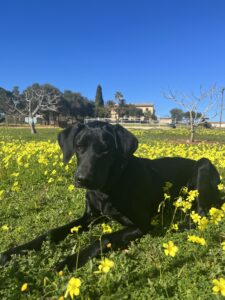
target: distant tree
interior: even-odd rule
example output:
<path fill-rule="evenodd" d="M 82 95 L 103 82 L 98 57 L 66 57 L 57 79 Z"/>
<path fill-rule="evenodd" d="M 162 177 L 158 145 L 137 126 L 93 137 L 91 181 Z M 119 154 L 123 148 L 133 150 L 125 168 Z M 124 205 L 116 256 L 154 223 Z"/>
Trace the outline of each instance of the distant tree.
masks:
<path fill-rule="evenodd" d="M 124 100 L 123 94 L 119 91 L 116 91 L 115 96 L 115 98 L 118 103 L 118 104 L 122 101 Z"/>
<path fill-rule="evenodd" d="M 71 90 L 65 90 L 63 94 L 63 96 L 64 100 L 68 103 L 69 107 L 70 115 L 76 119 L 77 120 L 83 120 L 84 118 L 85 117 L 90 116 L 90 117 L 94 115 L 94 102 L 90 101 L 79 93 L 70 91 Z"/>
<path fill-rule="evenodd" d="M 119 118 L 123 117 L 125 115 L 126 111 L 125 107 L 126 105 L 126 100 L 124 98 L 123 94 L 119 91 L 118 90 L 115 94 L 115 98 L 118 104 L 117 108 L 116 108 Z"/>
<path fill-rule="evenodd" d="M 182 121 L 184 112 L 182 112 L 184 111 L 178 108 L 174 108 L 170 110 L 171 117 L 173 121 L 173 122 L 177 122 Z"/>
<path fill-rule="evenodd" d="M 112 100 L 108 100 L 106 103 L 107 107 L 108 106 L 114 107 L 116 104 L 116 102 Z"/>
<path fill-rule="evenodd" d="M 95 101 L 95 115 L 99 117 L 100 117 L 101 112 L 105 111 L 104 110 L 99 108 L 105 107 L 104 106 L 104 102 L 102 94 L 102 89 L 101 85 L 98 85 L 97 87 Z"/>
<path fill-rule="evenodd" d="M 154 109 L 152 113 L 152 111 L 148 111 L 144 113 L 145 118 L 149 120 L 156 121 L 157 120 L 157 116 L 155 115 L 155 111 Z"/>
<path fill-rule="evenodd" d="M 191 112 L 188 111 L 183 113 L 183 117 L 189 125 L 192 117 L 192 119 L 195 118 L 199 120 L 202 120 L 203 116 L 202 113 L 198 112 L 191 111 Z"/>
<path fill-rule="evenodd" d="M 14 98 L 13 93 L 11 91 L 5 90 L 6 89 L 0 87 L 0 112 L 6 114 L 10 114 L 11 112 L 11 106 L 15 105 L 14 104 L 13 102 Z"/>
<path fill-rule="evenodd" d="M 190 137 L 190 142 L 194 142 L 195 138 L 195 134 L 196 128 L 202 121 L 207 119 L 207 115 L 210 111 L 211 113 L 215 112 L 213 117 L 215 117 L 217 113 L 216 111 L 217 99 L 217 91 L 214 85 L 207 90 L 203 90 L 200 86 L 200 91 L 198 96 L 192 93 L 189 95 L 182 93 L 176 93 L 170 90 L 168 93 L 164 94 L 166 98 L 175 102 L 178 104 L 187 111 L 188 116 L 189 115 Z M 205 104 L 205 107 L 200 114 L 198 111 L 200 103 L 201 105 Z"/>
<path fill-rule="evenodd" d="M 134 105 L 133 104 L 129 104 L 125 106 L 125 113 L 129 118 L 129 116 L 134 117 L 139 117 L 143 116 L 143 114 L 142 110 L 138 108 Z"/>
<path fill-rule="evenodd" d="M 19 97 L 20 95 L 20 91 L 18 86 L 14 86 L 12 90 L 12 92 L 15 97 Z"/>

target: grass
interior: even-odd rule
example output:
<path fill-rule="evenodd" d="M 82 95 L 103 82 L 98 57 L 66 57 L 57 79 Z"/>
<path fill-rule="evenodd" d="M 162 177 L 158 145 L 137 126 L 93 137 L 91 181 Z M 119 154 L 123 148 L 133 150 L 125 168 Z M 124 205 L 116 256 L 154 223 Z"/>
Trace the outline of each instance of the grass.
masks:
<path fill-rule="evenodd" d="M 167 231 L 168 227 L 163 229 L 160 222 L 156 225 L 151 233 L 132 243 L 127 249 L 109 253 L 107 257 L 116 264 L 107 274 L 97 274 L 99 259 L 90 260 L 85 266 L 75 272 L 69 273 L 66 269 L 61 277 L 52 269 L 56 263 L 77 249 L 79 240 L 80 247 L 85 247 L 102 234 L 101 225 L 96 226 L 89 231 L 80 235 L 73 234 L 57 245 L 52 245 L 47 241 L 39 252 L 30 251 L 26 256 L 16 257 L 7 265 L 1 268 L 0 277 L 0 299 L 58 299 L 65 294 L 67 283 L 72 276 L 81 278 L 81 283 L 79 299 L 99 299 L 103 300 L 132 299 L 222 299 L 223 296 L 212 294 L 212 280 L 221 277 L 225 278 L 225 254 L 220 243 L 225 240 L 225 222 L 224 218 L 216 225 L 211 223 L 204 232 L 193 228 L 189 230 L 184 229 L 177 232 Z M 60 152 L 54 143 L 59 129 L 38 129 L 38 135 L 31 135 L 28 129 L 9 129 L 0 128 L 0 191 L 4 189 L 4 195 L 0 201 L 0 252 L 10 247 L 30 240 L 48 229 L 65 224 L 80 216 L 84 210 L 85 200 L 85 190 L 79 189 L 70 192 L 68 188 L 73 182 L 73 178 L 76 166 L 74 159 L 67 169 L 61 163 Z M 225 176 L 225 165 L 224 152 L 225 131 L 201 130 L 197 133 L 197 140 L 201 142 L 184 149 L 182 145 L 187 137 L 187 132 L 179 129 L 169 130 L 133 130 L 141 144 L 138 155 L 147 157 L 167 155 L 168 148 L 175 155 L 183 154 L 192 157 L 209 155 L 220 171 L 221 175 Z M 163 249 L 163 244 L 171 240 L 178 246 L 179 250 L 175 257 L 166 256 Z M 206 246 L 191 243 L 187 241 L 187 234 L 193 234 L 206 238 Z M 109 221 L 113 231 L 117 230 L 122 227 L 113 221 Z M 21 293 L 21 287 L 24 283 L 28 283 L 28 290 Z M 8 164 L 5 159 L 7 155 L 10 156 Z M 14 183 L 18 182 L 18 191 Z M 180 221 L 180 212 L 176 220 Z M 49 183 L 50 177 L 54 181 Z M 43 162 L 37 162 L 42 158 Z M 47 162 L 44 161 L 47 156 Z"/>

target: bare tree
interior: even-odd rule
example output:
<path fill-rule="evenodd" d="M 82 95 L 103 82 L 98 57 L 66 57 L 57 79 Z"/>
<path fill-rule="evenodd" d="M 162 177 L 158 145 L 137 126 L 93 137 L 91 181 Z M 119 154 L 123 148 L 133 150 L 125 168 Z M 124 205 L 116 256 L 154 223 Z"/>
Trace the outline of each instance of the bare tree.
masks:
<path fill-rule="evenodd" d="M 179 105 L 189 113 L 190 138 L 190 142 L 194 142 L 195 138 L 195 134 L 196 128 L 200 123 L 207 119 L 207 114 L 213 112 L 214 114 L 212 118 L 217 115 L 217 91 L 215 86 L 211 86 L 208 90 L 204 90 L 200 86 L 200 91 L 198 97 L 194 93 L 186 94 L 178 92 L 174 92 L 170 89 L 168 93 L 164 93 L 164 97 L 175 102 Z M 200 108 L 200 105 L 204 105 L 204 108 Z M 197 112 L 201 109 L 201 113 Z"/>
<path fill-rule="evenodd" d="M 61 97 L 61 93 L 57 89 L 50 85 L 47 84 L 43 85 L 35 84 L 25 90 L 22 95 L 14 96 L 13 101 L 8 105 L 12 111 L 16 112 L 21 115 L 28 118 L 28 122 L 30 126 L 32 135 L 36 133 L 36 131 L 34 119 L 38 113 L 43 112 L 49 111 L 56 112 L 58 111 L 58 103 Z"/>
<path fill-rule="evenodd" d="M 220 112 L 220 129 L 222 126 L 222 116 L 224 108 L 223 101 L 225 88 L 223 87 L 220 92 L 221 96 Z"/>

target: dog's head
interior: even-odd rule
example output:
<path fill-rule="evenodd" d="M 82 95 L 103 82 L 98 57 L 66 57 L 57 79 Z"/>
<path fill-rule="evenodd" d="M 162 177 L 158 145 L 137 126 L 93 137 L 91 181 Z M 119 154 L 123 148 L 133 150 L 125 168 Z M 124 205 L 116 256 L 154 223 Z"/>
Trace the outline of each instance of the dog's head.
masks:
<path fill-rule="evenodd" d="M 65 163 L 68 163 L 72 156 L 76 153 L 77 161 L 77 167 L 75 177 L 75 183 L 77 187 L 83 187 L 89 189 L 100 189 L 104 187 L 106 183 L 115 162 L 119 159 L 120 161 L 125 160 L 130 157 L 134 153 L 138 146 L 138 142 L 135 136 L 120 125 L 112 125 L 105 122 L 95 121 L 85 125 L 78 123 L 73 127 L 68 128 L 62 131 L 58 136 L 58 141 L 63 153 L 63 159 Z"/>

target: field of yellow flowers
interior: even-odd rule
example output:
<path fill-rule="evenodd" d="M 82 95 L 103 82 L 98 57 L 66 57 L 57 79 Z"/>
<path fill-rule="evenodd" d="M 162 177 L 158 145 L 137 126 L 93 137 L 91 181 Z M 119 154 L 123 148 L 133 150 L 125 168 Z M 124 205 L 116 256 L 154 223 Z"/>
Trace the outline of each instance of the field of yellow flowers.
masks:
<path fill-rule="evenodd" d="M 112 300 L 125 299 L 225 299 L 225 203 L 219 208 L 212 208 L 206 216 L 201 217 L 191 208 L 197 191 L 188 191 L 184 186 L 178 199 L 170 199 L 169 189 L 171 185 L 168 181 L 165 187 L 165 201 L 159 206 L 159 217 L 152 220 L 153 232 L 133 243 L 126 249 L 104 255 L 98 259 L 91 260 L 87 265 L 71 273 L 66 270 L 56 273 L 53 266 L 64 257 L 86 246 L 96 239 L 100 239 L 103 233 L 118 230 L 121 226 L 113 221 L 93 227 L 89 232 L 80 234 L 76 226 L 62 243 L 53 246 L 47 241 L 39 252 L 30 251 L 26 256 L 16 257 L 8 264 L 0 269 L 0 299 L 92 299 Z M 0 128 L 0 252 L 12 246 L 26 242 L 49 229 L 68 223 L 81 215 L 84 209 L 85 191 L 74 187 L 73 183 L 76 164 L 75 157 L 66 167 L 62 162 L 62 155 L 56 141 L 58 129 L 40 129 L 38 135 L 32 136 L 27 129 L 8 129 Z M 192 144 L 186 143 L 188 133 L 183 129 L 169 130 L 133 130 L 140 143 L 135 155 L 152 159 L 165 156 L 178 156 L 195 159 L 207 157 L 215 164 L 221 175 L 221 197 L 224 198 L 225 170 L 225 131 L 199 130 L 197 136 L 198 142 Z M 174 208 L 171 218 L 165 222 L 167 202 Z"/>

